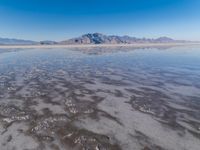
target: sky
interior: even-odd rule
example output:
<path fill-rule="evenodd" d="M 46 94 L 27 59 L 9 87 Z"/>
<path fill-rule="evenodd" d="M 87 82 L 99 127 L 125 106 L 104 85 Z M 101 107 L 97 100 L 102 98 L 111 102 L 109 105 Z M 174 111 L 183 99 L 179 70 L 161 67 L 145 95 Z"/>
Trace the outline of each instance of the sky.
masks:
<path fill-rule="evenodd" d="M 59 41 L 79 36 L 83 34 L 97 32 L 112 35 L 126 35 L 138 37 L 156 38 L 162 36 L 167 36 L 175 39 L 192 40 L 200 40 L 200 0 L 0 0 L 0 37 L 9 38 L 16 38 L 34 40 L 54 40 Z"/>

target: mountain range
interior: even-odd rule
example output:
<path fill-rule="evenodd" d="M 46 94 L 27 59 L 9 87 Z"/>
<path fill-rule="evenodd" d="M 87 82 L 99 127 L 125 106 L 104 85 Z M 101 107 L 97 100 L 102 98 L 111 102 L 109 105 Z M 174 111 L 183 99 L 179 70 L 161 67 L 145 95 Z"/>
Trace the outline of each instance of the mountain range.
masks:
<path fill-rule="evenodd" d="M 38 44 L 38 42 L 29 40 L 15 39 L 4 38 L 0 38 L 0 45 L 33 45 Z"/>
<path fill-rule="evenodd" d="M 126 44 L 145 43 L 183 43 L 188 42 L 190 41 L 179 40 L 175 40 L 171 38 L 167 37 L 162 37 L 154 39 L 146 38 L 139 38 L 127 36 L 106 35 L 99 33 L 87 33 L 89 34 L 85 34 L 79 37 L 74 38 L 62 41 L 57 42 L 57 41 L 34 41 L 28 40 L 14 39 L 4 38 L 0 38 L 0 45 L 51 45 L 60 44 L 65 45 L 84 44 Z"/>

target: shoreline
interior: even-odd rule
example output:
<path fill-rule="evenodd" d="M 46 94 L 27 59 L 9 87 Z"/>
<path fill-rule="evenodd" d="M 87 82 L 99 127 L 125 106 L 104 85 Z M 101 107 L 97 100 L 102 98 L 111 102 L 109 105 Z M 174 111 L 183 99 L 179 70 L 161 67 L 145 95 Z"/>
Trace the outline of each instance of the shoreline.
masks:
<path fill-rule="evenodd" d="M 0 49 L 4 49 L 21 48 L 52 48 L 83 48 L 100 47 L 131 47 L 135 48 L 156 47 L 160 47 L 177 46 L 185 46 L 200 45 L 200 43 L 138 43 L 134 44 L 87 44 L 71 45 L 0 45 Z"/>

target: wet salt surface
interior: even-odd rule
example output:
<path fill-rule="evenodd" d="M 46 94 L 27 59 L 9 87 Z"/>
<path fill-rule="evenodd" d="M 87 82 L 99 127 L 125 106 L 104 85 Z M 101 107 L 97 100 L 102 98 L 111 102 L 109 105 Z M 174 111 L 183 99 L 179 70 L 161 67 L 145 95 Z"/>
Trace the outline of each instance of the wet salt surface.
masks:
<path fill-rule="evenodd" d="M 161 49 L 104 49 L 99 48 L 89 49 L 54 49 L 0 50 L 0 150 L 14 149 L 19 150 L 25 149 L 38 150 L 48 149 L 49 150 L 63 150 L 68 149 L 77 150 L 81 149 L 102 150 L 115 150 L 119 149 L 130 150 L 199 150 L 200 144 L 200 52 L 200 48 L 196 47 L 177 47 L 179 48 Z"/>

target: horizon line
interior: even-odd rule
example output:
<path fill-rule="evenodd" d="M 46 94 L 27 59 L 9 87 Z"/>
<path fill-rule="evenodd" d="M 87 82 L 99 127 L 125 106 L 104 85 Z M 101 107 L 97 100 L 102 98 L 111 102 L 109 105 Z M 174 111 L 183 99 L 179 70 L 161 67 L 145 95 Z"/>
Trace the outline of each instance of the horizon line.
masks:
<path fill-rule="evenodd" d="M 25 38 L 9 37 L 2 37 L 0 36 L 1 39 L 17 40 L 23 40 L 35 42 L 49 41 L 56 42 L 60 42 L 72 39 L 81 37 L 88 34 L 101 34 L 105 36 L 116 36 L 123 37 L 127 36 L 132 38 L 143 39 L 158 39 L 163 37 L 170 38 L 174 40 L 189 41 L 195 42 L 199 42 L 200 40 L 190 40 L 182 39 L 178 39 L 168 36 L 162 35 L 164 36 L 159 36 L 152 38 L 154 37 L 144 37 L 146 36 L 140 37 L 134 36 L 125 34 L 121 35 L 120 33 L 120 35 L 116 34 L 107 34 L 99 32 L 90 32 L 92 33 L 87 33 L 81 34 L 78 36 L 74 36 L 70 37 L 60 40 L 53 40 L 47 39 L 41 40 L 37 40 Z"/>

